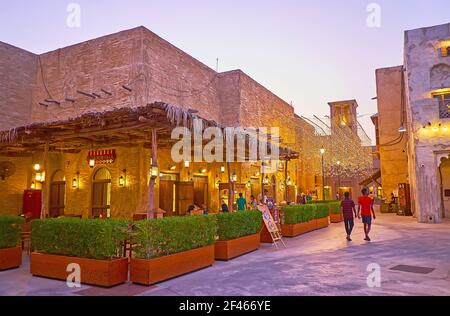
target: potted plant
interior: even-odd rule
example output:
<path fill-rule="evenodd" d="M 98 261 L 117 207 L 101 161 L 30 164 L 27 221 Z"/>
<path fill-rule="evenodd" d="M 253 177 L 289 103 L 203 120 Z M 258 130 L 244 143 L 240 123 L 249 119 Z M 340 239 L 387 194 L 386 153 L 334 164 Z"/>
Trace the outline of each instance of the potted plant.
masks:
<path fill-rule="evenodd" d="M 256 250 L 260 248 L 260 233 L 262 226 L 262 213 L 259 211 L 245 211 L 247 212 L 227 213 L 222 213 L 217 215 L 218 239 L 215 244 L 215 260 L 224 260 L 226 261 Z"/>
<path fill-rule="evenodd" d="M 145 285 L 151 285 L 210 266 L 214 263 L 214 246 L 217 229 L 217 220 L 216 216 L 193 216 L 189 217 L 170 217 L 158 220 L 148 220 L 135 223 L 137 232 L 133 239 L 137 245 L 135 252 L 135 258 L 131 258 L 130 269 L 130 278 L 133 283 Z"/>
<path fill-rule="evenodd" d="M 321 204 L 316 204 L 316 210 L 315 214 L 316 224 L 316 229 L 320 229 L 328 227 L 330 223 L 330 204 L 328 203 L 323 203 Z"/>
<path fill-rule="evenodd" d="M 1 216 L 0 219 L 0 271 L 19 267 L 22 262 L 22 247 L 18 245 L 20 244 L 22 227 L 24 219 L 20 217 L 10 216 Z"/>
<path fill-rule="evenodd" d="M 283 207 L 284 218 L 284 222 L 282 225 L 282 235 L 286 237 L 295 237 L 312 231 L 316 229 L 317 223 L 315 215 L 317 206 L 312 204 L 308 204 L 306 205 L 291 205 Z"/>
<path fill-rule="evenodd" d="M 344 219 L 343 216 L 341 209 L 341 202 L 339 201 L 334 201 L 336 202 L 331 202 L 329 203 L 330 213 L 330 219 L 331 223 L 338 223 L 343 222 Z"/>
<path fill-rule="evenodd" d="M 69 264 L 78 264 L 80 268 L 80 279 L 81 283 L 106 287 L 110 287 L 124 283 L 128 278 L 128 259 L 122 257 L 122 244 L 127 236 L 128 223 L 120 220 L 87 220 L 68 218 L 37 220 L 32 222 L 31 242 L 34 251 L 31 255 L 30 264 L 30 271 L 35 276 L 66 280 L 71 272 L 67 272 Z"/>

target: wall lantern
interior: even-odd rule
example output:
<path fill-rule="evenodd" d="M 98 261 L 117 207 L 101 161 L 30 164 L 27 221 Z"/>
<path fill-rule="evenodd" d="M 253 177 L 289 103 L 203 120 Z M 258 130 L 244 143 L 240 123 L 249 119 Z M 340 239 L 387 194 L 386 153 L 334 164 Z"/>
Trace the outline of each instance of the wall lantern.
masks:
<path fill-rule="evenodd" d="M 79 189 L 80 181 L 80 174 L 78 171 L 76 174 L 76 177 L 73 178 L 72 183 L 72 188 L 75 189 Z"/>
<path fill-rule="evenodd" d="M 43 173 L 37 172 L 35 176 L 36 183 L 37 182 L 42 182 L 42 174 Z"/>
<path fill-rule="evenodd" d="M 31 188 L 33 191 L 36 187 L 35 183 L 33 180 L 31 184 Z"/>
<path fill-rule="evenodd" d="M 280 185 L 282 191 L 286 190 L 285 189 L 285 184 L 283 183 L 281 183 L 281 187 Z"/>
<path fill-rule="evenodd" d="M 225 167 L 223 164 L 220 168 L 220 171 L 222 174 L 225 173 Z"/>
<path fill-rule="evenodd" d="M 33 168 L 36 172 L 40 171 L 41 168 L 40 164 L 34 164 Z"/>
<path fill-rule="evenodd" d="M 123 169 L 123 176 L 122 174 L 119 178 L 119 187 L 126 187 L 126 173 L 127 173 L 126 169 Z"/>
<path fill-rule="evenodd" d="M 250 180 L 249 180 L 246 185 L 248 189 L 249 188 L 250 189 L 251 188 L 251 184 L 252 184 Z"/>
<path fill-rule="evenodd" d="M 292 184 L 291 178 L 289 177 L 288 176 L 287 185 L 289 186 L 293 185 Z"/>
<path fill-rule="evenodd" d="M 222 181 L 218 178 L 217 179 L 216 184 L 216 188 L 219 189 L 220 187 L 220 185 Z"/>
<path fill-rule="evenodd" d="M 191 167 L 190 166 L 190 162 L 189 161 L 185 161 L 184 163 L 184 167 L 187 168 Z"/>
<path fill-rule="evenodd" d="M 260 176 L 260 172 L 258 172 L 254 175 L 257 177 L 259 177 Z"/>
<path fill-rule="evenodd" d="M 268 185 L 270 182 L 269 178 L 270 177 L 266 176 L 263 181 L 264 186 L 265 185 Z"/>
<path fill-rule="evenodd" d="M 324 155 L 325 153 L 325 149 L 322 147 L 320 150 L 321 155 Z"/>
<path fill-rule="evenodd" d="M 90 159 L 89 162 L 89 166 L 91 169 L 95 167 L 95 159 Z"/>
<path fill-rule="evenodd" d="M 207 169 L 205 168 L 204 168 L 199 171 L 203 174 L 206 174 L 207 173 Z"/>
<path fill-rule="evenodd" d="M 233 174 L 231 176 L 231 181 L 233 182 L 237 182 L 237 176 L 236 171 L 233 171 Z"/>
<path fill-rule="evenodd" d="M 151 166 L 150 173 L 151 179 L 155 179 L 157 178 L 159 174 L 159 170 L 158 166 Z"/>
<path fill-rule="evenodd" d="M 169 166 L 169 168 L 171 171 L 175 171 L 177 168 L 177 166 L 176 165 L 173 165 Z"/>

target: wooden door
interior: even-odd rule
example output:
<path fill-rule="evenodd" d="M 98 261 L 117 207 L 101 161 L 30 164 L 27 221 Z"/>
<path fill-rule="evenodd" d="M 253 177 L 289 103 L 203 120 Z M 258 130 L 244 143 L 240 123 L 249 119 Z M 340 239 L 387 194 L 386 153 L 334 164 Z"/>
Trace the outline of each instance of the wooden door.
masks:
<path fill-rule="evenodd" d="M 165 216 L 173 216 L 175 211 L 174 206 L 174 199 L 175 191 L 174 187 L 176 183 L 175 181 L 165 180 L 161 181 L 160 180 L 159 196 L 159 200 L 160 208 L 166 212 Z"/>
<path fill-rule="evenodd" d="M 49 213 L 50 217 L 54 218 L 57 217 L 64 215 L 65 203 L 65 182 L 54 182 L 51 184 L 50 191 L 50 200 Z"/>
<path fill-rule="evenodd" d="M 92 207 L 92 217 L 97 218 L 101 217 L 105 218 L 110 216 L 110 196 L 111 182 L 107 180 L 103 181 L 97 181 L 93 183 Z"/>
<path fill-rule="evenodd" d="M 177 185 L 177 207 L 178 205 L 177 213 L 180 215 L 186 215 L 187 208 L 191 205 L 194 204 L 194 183 L 192 182 L 179 182 Z"/>
<path fill-rule="evenodd" d="M 208 205 L 208 178 L 206 177 L 195 177 L 194 180 L 194 204 L 200 208 L 202 208 L 202 205 Z"/>

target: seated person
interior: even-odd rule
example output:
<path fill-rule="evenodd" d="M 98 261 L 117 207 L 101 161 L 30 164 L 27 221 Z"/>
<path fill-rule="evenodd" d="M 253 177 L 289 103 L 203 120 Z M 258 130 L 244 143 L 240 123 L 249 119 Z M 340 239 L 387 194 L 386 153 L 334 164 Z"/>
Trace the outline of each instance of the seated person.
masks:
<path fill-rule="evenodd" d="M 223 203 L 221 207 L 221 211 L 224 213 L 228 213 L 229 211 L 228 205 L 224 203 Z"/>
<path fill-rule="evenodd" d="M 186 214 L 187 216 L 191 216 L 193 211 L 197 210 L 196 209 L 195 205 L 190 205 L 187 209 Z"/>

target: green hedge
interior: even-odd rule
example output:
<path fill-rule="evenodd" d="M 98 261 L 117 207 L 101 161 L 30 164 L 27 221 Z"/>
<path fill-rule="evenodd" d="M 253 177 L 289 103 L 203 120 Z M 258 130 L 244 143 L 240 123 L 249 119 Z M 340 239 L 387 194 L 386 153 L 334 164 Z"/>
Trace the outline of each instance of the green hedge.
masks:
<path fill-rule="evenodd" d="M 313 204 L 307 204 L 305 205 L 288 205 L 283 208 L 284 218 L 284 224 L 296 225 L 295 224 L 308 222 L 314 220 L 316 216 L 317 205 Z"/>
<path fill-rule="evenodd" d="M 340 202 L 341 201 L 335 200 L 313 200 L 315 201 L 311 201 L 307 204 L 324 204 Z"/>
<path fill-rule="evenodd" d="M 161 257 L 177 253 L 208 246 L 215 243 L 217 228 L 217 216 L 189 216 L 187 217 L 170 217 L 158 220 L 149 220 L 141 221 L 136 223 L 137 234 L 134 238 L 138 245 L 135 253 L 137 258 L 144 259 L 149 259 Z"/>
<path fill-rule="evenodd" d="M 328 203 L 323 203 L 321 204 L 316 204 L 317 208 L 315 214 L 315 218 L 318 219 L 325 218 L 329 216 L 330 214 L 330 204 Z"/>
<path fill-rule="evenodd" d="M 127 237 L 128 222 L 120 220 L 88 220 L 69 218 L 60 218 L 58 219 L 36 220 L 32 222 L 32 229 L 31 238 L 33 250 L 42 253 L 83 258 L 104 260 L 120 257 L 121 253 L 121 244 Z"/>
<path fill-rule="evenodd" d="M 329 202 L 330 212 L 330 214 L 341 214 L 341 202 L 339 201 Z"/>
<path fill-rule="evenodd" d="M 15 247 L 20 244 L 22 227 L 24 220 L 22 217 L 15 216 L 0 216 L 0 249 L 5 248 L 11 248 Z"/>
<path fill-rule="evenodd" d="M 217 215 L 218 234 L 219 240 L 223 241 L 235 239 L 246 236 L 253 235 L 260 232 L 262 227 L 262 213 L 259 211 L 244 211 L 246 212 L 228 213 L 221 213 Z"/>

